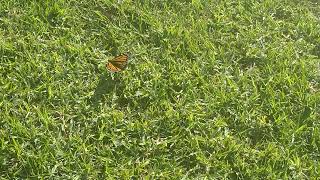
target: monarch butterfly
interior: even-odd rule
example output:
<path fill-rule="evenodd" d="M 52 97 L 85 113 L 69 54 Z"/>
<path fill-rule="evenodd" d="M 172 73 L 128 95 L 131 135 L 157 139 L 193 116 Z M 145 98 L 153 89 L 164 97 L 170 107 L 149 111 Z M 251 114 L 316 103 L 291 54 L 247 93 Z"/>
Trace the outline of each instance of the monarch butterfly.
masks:
<path fill-rule="evenodd" d="M 114 58 L 108 61 L 108 63 L 106 65 L 107 70 L 108 70 L 113 73 L 122 71 L 123 70 L 127 67 L 127 65 L 129 57 L 127 54 L 123 54 L 118 56 L 117 56 Z"/>

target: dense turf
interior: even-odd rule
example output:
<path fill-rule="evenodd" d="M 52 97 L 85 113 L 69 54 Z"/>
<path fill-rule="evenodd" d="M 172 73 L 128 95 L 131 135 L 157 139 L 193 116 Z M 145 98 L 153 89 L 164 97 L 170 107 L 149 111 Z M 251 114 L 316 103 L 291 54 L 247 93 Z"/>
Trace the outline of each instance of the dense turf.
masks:
<path fill-rule="evenodd" d="M 99 0 L 95 1 L 33 0 L 0 0 L 0 178 L 33 178 L 37 177 L 69 179 L 80 178 L 163 178 L 174 179 L 202 177 L 213 178 L 263 179 L 288 178 L 302 179 L 320 176 L 320 14 L 320 4 L 315 1 L 300 1 L 267 0 L 262 2 L 242 0 L 236 3 L 232 0 L 210 2 L 205 0 L 181 1 L 118 1 Z M 107 60 L 122 52 L 130 52 L 132 58 L 126 71 L 112 76 L 104 69 Z"/>

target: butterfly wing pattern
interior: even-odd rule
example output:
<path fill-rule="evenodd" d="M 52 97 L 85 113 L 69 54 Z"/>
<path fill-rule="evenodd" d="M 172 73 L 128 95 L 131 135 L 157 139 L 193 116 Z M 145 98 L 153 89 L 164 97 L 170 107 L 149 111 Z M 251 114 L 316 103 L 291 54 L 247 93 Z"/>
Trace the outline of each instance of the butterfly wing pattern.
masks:
<path fill-rule="evenodd" d="M 127 67 L 128 60 L 129 58 L 127 54 L 124 54 L 120 55 L 116 57 L 111 60 L 110 59 L 106 65 L 107 70 L 113 73 L 122 71 L 123 70 Z"/>

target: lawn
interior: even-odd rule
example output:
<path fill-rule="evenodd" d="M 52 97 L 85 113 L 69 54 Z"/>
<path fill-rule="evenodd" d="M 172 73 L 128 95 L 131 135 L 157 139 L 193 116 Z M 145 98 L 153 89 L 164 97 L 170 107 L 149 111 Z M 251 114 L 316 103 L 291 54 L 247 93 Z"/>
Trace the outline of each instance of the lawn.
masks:
<path fill-rule="evenodd" d="M 267 0 L 263 1 L 243 0 L 142 1 L 118 0 L 0 0 L 0 179 L 209 179 L 312 179 L 320 176 L 320 4 L 317 0 Z M 131 55 L 127 69 L 119 73 L 110 74 L 104 65 L 112 58 L 127 51 Z"/>

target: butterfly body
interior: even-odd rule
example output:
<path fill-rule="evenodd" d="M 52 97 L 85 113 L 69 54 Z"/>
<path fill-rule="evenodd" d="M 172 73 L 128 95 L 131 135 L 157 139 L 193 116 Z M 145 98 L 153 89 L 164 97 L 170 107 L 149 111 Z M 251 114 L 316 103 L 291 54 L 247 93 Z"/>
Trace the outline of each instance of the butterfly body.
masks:
<path fill-rule="evenodd" d="M 123 70 L 127 67 L 129 56 L 127 54 L 123 54 L 118 56 L 117 56 L 114 58 L 108 61 L 108 63 L 106 65 L 107 70 L 113 73 L 122 71 Z"/>

